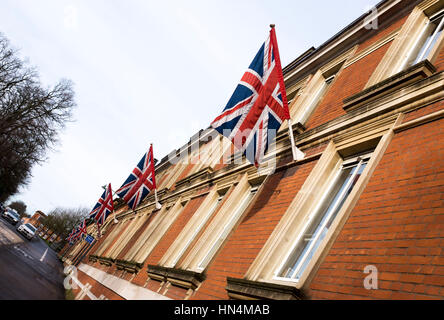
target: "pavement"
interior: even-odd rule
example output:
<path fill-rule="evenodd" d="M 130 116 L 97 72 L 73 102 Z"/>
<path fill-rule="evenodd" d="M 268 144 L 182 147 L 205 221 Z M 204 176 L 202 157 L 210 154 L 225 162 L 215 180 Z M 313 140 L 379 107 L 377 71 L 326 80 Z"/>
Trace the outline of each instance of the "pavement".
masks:
<path fill-rule="evenodd" d="M 14 226 L 2 218 L 0 218 L 0 300 L 65 300 L 65 290 L 63 284 L 64 277 L 62 261 L 58 260 L 56 253 L 52 249 L 48 247 L 44 241 L 37 237 L 29 241 L 15 230 L 17 226 Z"/>

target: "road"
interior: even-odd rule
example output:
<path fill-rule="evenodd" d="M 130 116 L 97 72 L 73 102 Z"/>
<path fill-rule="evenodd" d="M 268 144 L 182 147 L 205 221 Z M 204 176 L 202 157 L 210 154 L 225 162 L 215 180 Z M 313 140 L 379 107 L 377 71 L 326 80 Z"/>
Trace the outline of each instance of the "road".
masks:
<path fill-rule="evenodd" d="M 62 263 L 57 258 L 56 253 L 45 244 L 42 240 L 37 237 L 31 241 L 28 240 L 16 231 L 16 227 L 12 225 L 7 221 L 0 217 L 0 300 L 65 300 L 65 291 L 63 285 L 64 276 Z"/>

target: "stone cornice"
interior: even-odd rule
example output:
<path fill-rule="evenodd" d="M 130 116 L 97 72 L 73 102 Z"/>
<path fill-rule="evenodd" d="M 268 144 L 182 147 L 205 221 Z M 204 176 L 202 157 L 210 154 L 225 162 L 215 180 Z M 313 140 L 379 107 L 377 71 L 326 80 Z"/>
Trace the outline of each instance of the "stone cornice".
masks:
<path fill-rule="evenodd" d="M 387 79 L 364 90 L 352 96 L 344 99 L 343 109 L 347 111 L 358 107 L 361 105 L 369 103 L 402 87 L 406 87 L 410 84 L 424 79 L 436 72 L 436 69 L 427 59 L 413 66 L 388 78 Z"/>
<path fill-rule="evenodd" d="M 294 287 L 268 283 L 228 277 L 226 289 L 228 294 L 231 298 L 238 299 L 252 300 L 253 299 L 280 300 L 299 300 L 303 299 L 303 295 L 301 291 Z"/>
<path fill-rule="evenodd" d="M 346 114 L 301 134 L 296 137 L 296 143 L 299 147 L 320 139 L 324 137 L 331 136 L 341 131 L 371 119 L 381 116 L 390 116 L 398 112 L 407 112 L 428 104 L 444 99 L 444 72 L 440 72 L 425 79 L 416 82 L 405 87 L 401 87 L 396 90 L 376 99 L 371 100 L 350 111 Z M 282 136 L 277 139 L 283 140 L 286 136 Z"/>
<path fill-rule="evenodd" d="M 148 265 L 147 271 L 149 276 L 154 279 L 160 281 L 168 281 L 177 286 L 189 289 L 195 289 L 199 286 L 201 282 L 205 280 L 205 274 L 186 270 L 171 268 L 164 267 L 155 265 Z"/>
<path fill-rule="evenodd" d="M 143 266 L 143 264 L 135 262 L 128 261 L 122 260 L 116 260 L 115 262 L 118 270 L 123 270 L 127 271 L 131 273 L 137 273 Z"/>

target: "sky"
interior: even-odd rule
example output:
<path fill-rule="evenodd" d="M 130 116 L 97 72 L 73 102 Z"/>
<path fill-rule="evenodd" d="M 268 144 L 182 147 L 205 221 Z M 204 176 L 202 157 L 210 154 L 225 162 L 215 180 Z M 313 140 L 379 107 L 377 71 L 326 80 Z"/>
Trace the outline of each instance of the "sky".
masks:
<path fill-rule="evenodd" d="M 268 35 L 270 22 L 275 24 L 281 60 L 284 67 L 312 46 L 318 47 L 362 14 L 369 11 L 380 0 L 290 1 L 231 0 L 225 1 L 72 0 L 0 0 L 0 30 L 24 59 L 37 68 L 44 87 L 51 87 L 64 78 L 74 81 L 76 107 L 73 122 L 68 123 L 53 151 L 48 152 L 46 163 L 33 167 L 31 183 L 10 199 L 24 201 L 30 214 L 38 210 L 48 213 L 56 207 L 76 208 L 80 207 L 93 208 L 103 191 L 102 186 L 110 182 L 115 191 L 120 187 L 152 143 L 155 157 L 159 160 L 184 144 L 201 129 L 207 128 L 211 122 L 224 108 L 240 79 Z"/>

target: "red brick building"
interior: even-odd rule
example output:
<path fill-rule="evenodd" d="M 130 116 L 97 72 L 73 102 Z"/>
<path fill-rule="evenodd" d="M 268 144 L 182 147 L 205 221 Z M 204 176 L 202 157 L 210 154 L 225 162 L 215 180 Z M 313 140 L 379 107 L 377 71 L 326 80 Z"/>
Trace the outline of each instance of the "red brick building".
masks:
<path fill-rule="evenodd" d="M 51 243 L 55 241 L 58 242 L 62 240 L 60 236 L 54 233 L 55 232 L 44 225 L 43 221 L 47 216 L 46 214 L 39 210 L 35 212 L 31 218 L 26 218 L 24 219 L 24 223 L 29 223 L 31 224 L 38 229 L 38 235 L 44 239 L 44 240 L 48 240 Z"/>
<path fill-rule="evenodd" d="M 293 162 L 286 126 L 282 127 L 276 139 L 276 145 L 267 156 L 268 162 L 258 170 L 247 162 L 234 163 L 230 142 L 206 129 L 175 153 L 184 155 L 178 163 L 165 158 L 155 166 L 162 209 L 156 211 L 152 194 L 134 212 L 121 203 L 116 212 L 117 223 L 109 218 L 100 239 L 92 246 L 82 242 L 65 253 L 66 263 L 77 262 L 79 281 L 91 285 L 92 295 L 112 299 L 444 299 L 444 293 L 444 110 L 444 0 L 388 0 L 380 2 L 372 15 L 363 15 L 318 48 L 309 50 L 283 69 L 297 146 L 306 154 L 303 160 Z"/>
<path fill-rule="evenodd" d="M 37 228 L 39 228 L 42 224 L 43 219 L 47 217 L 48 216 L 44 213 L 40 211 L 36 211 L 31 218 L 24 218 L 25 223 L 30 223 L 36 227 Z"/>

